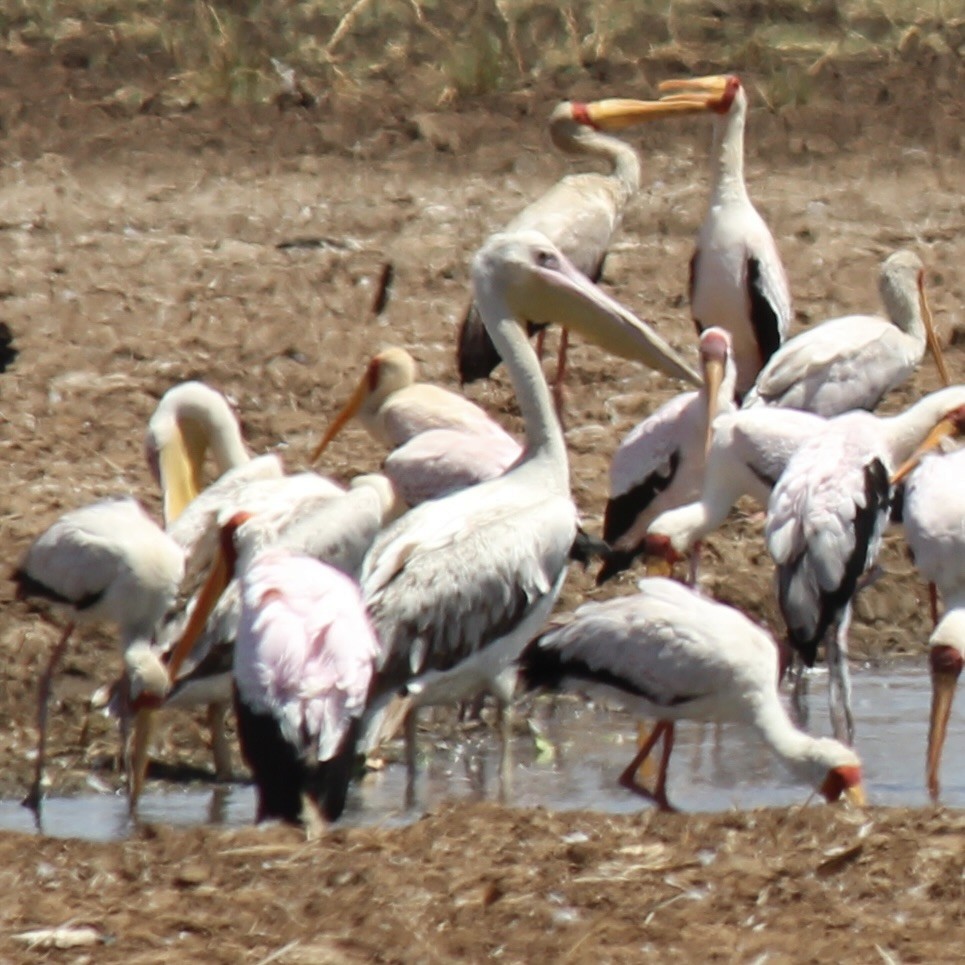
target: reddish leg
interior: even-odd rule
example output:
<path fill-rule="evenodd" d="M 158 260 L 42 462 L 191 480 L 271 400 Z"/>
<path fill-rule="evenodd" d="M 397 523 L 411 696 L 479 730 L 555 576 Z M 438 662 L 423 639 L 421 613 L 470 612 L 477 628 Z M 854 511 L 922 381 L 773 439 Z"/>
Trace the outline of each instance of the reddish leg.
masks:
<path fill-rule="evenodd" d="M 74 629 L 74 624 L 70 622 L 55 646 L 39 683 L 37 723 L 38 729 L 38 742 L 34 781 L 22 804 L 38 812 L 42 795 L 41 789 L 45 757 L 45 753 L 48 707 L 53 676 L 65 651 L 69 639 Z"/>
<path fill-rule="evenodd" d="M 674 725 L 672 721 L 659 721 L 647 740 L 618 779 L 618 783 L 625 788 L 656 803 L 661 811 L 674 811 L 666 796 L 666 773 L 674 738 Z M 655 791 L 651 792 L 636 782 L 635 775 L 661 737 L 665 738 Z"/>
<path fill-rule="evenodd" d="M 938 610 L 938 600 L 937 587 L 935 583 L 929 583 L 928 585 L 929 597 L 933 626 L 937 626 L 939 621 Z"/>
<path fill-rule="evenodd" d="M 545 326 L 538 330 L 536 337 L 535 351 L 539 360 L 542 361 L 544 351 L 546 332 L 547 330 Z"/>

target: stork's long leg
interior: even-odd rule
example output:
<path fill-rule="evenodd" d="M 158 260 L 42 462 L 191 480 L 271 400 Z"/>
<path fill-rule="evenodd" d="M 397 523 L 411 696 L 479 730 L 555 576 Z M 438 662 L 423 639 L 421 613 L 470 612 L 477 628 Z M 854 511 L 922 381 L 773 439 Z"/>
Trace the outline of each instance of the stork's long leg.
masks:
<path fill-rule="evenodd" d="M 231 749 L 225 729 L 225 722 L 229 707 L 228 703 L 223 702 L 210 704 L 207 709 L 207 722 L 209 727 L 216 777 L 218 781 L 230 781 L 233 775 L 232 766 Z"/>
<path fill-rule="evenodd" d="M 937 625 L 939 621 L 938 610 L 938 596 L 937 585 L 934 583 L 929 583 L 928 585 L 930 608 L 933 623 L 933 627 Z"/>
<path fill-rule="evenodd" d="M 500 738 L 500 745 L 498 800 L 500 804 L 506 804 L 510 799 L 512 792 L 513 751 L 511 746 L 512 736 L 513 710 L 511 702 L 504 701 L 498 694 L 496 698 L 497 714 L 497 720 Z"/>
<path fill-rule="evenodd" d="M 405 805 L 407 809 L 415 808 L 416 799 L 417 755 L 416 743 L 417 733 L 417 708 L 413 705 L 408 711 L 405 717 L 404 728 L 406 776 Z"/>
<path fill-rule="evenodd" d="M 806 668 L 802 659 L 796 652 L 791 650 L 788 674 L 791 684 L 790 707 L 794 723 L 800 728 L 806 730 L 809 722 L 808 693 L 809 688 Z"/>
<path fill-rule="evenodd" d="M 666 773 L 674 738 L 674 722 L 664 720 L 657 723 L 647 740 L 618 779 L 618 783 L 625 788 L 656 803 L 660 810 L 669 811 L 674 810 L 666 796 Z M 661 737 L 664 741 L 660 766 L 654 792 L 650 791 L 635 781 L 635 776 Z"/>
<path fill-rule="evenodd" d="M 52 680 L 65 651 L 69 639 L 74 629 L 75 623 L 69 623 L 52 652 L 40 681 L 38 691 L 38 709 L 37 714 L 38 742 L 34 781 L 22 803 L 36 812 L 39 811 L 42 794 L 41 789 L 45 759 L 46 736 L 48 709 Z"/>
<path fill-rule="evenodd" d="M 851 688 L 848 664 L 848 633 L 851 616 L 851 608 L 850 603 L 840 618 L 830 629 L 826 637 L 826 651 L 829 673 L 829 706 L 833 735 L 839 740 L 849 745 L 853 745 L 854 733 L 854 724 L 851 706 Z"/>

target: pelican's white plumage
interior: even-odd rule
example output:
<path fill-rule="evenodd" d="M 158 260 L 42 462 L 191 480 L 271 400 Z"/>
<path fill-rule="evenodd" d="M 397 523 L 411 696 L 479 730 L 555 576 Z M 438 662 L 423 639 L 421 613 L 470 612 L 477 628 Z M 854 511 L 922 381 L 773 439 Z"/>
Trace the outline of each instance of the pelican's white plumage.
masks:
<path fill-rule="evenodd" d="M 917 368 L 929 343 L 938 351 L 934 333 L 926 330 L 931 320 L 923 310 L 923 264 L 913 252 L 902 250 L 892 253 L 881 265 L 878 288 L 888 317 L 851 315 L 824 322 L 788 340 L 769 360 L 742 404 L 746 407 L 763 404 L 802 409 L 828 418 L 855 409 L 873 410 L 886 393 L 909 378 Z"/>
<path fill-rule="evenodd" d="M 366 559 L 361 578 L 364 596 L 383 647 L 374 691 L 377 705 L 404 686 L 416 704 L 456 700 L 488 688 L 506 703 L 511 693 L 512 673 L 509 664 L 546 619 L 561 588 L 571 546 L 577 530 L 576 510 L 571 497 L 565 444 L 539 364 L 520 327 L 521 321 L 554 322 L 596 333 L 597 338 L 623 338 L 628 328 L 658 366 L 677 365 L 675 354 L 658 337 L 592 284 L 537 231 L 492 236 L 476 255 L 473 264 L 474 295 L 485 324 L 509 371 L 525 426 L 526 448 L 523 456 L 505 475 L 413 509 L 380 535 Z M 411 777 L 414 711 L 408 717 Z"/>
<path fill-rule="evenodd" d="M 847 788 L 860 786 L 860 761 L 855 753 L 834 739 L 811 737 L 792 726 L 778 694 L 779 664 L 777 647 L 769 635 L 736 610 L 713 601 L 677 583 L 653 577 L 639 582 L 639 594 L 581 606 L 569 621 L 545 634 L 528 646 L 519 663 L 527 686 L 563 687 L 596 694 L 623 706 L 632 713 L 661 721 L 657 730 L 666 733 L 663 759 L 654 792 L 642 788 L 633 778 L 650 748 L 645 746 L 623 773 L 620 783 L 667 809 L 666 772 L 673 740 L 673 723 L 678 720 L 733 722 L 754 726 L 771 749 L 802 780 L 834 799 Z"/>

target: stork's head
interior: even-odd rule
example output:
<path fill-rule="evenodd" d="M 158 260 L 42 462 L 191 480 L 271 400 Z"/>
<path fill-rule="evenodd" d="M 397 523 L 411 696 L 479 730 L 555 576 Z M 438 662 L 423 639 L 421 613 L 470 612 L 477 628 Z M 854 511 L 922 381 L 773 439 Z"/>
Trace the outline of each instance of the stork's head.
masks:
<path fill-rule="evenodd" d="M 362 412 L 375 413 L 390 395 L 414 383 L 417 375 L 416 363 L 410 354 L 402 348 L 390 347 L 372 358 L 351 396 L 332 422 L 311 458 L 312 464 L 316 463 L 329 444 L 352 418 Z"/>

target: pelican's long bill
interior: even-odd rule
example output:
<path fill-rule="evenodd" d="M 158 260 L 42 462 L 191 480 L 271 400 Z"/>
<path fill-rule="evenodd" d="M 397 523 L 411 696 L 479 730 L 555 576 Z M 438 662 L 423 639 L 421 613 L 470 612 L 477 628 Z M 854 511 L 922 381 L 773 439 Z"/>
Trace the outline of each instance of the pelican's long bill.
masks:
<path fill-rule="evenodd" d="M 181 514 L 186 506 L 196 497 L 203 487 L 203 483 L 200 477 L 200 466 L 204 458 L 203 446 L 199 456 L 194 456 L 191 447 L 179 428 L 168 441 L 155 452 L 148 446 L 148 462 L 154 468 L 164 495 L 164 517 L 166 525 L 170 526 Z"/>
<path fill-rule="evenodd" d="M 695 385 L 701 385 L 701 377 L 651 326 L 639 319 L 582 274 L 544 238 L 535 232 L 520 232 L 518 236 L 541 237 L 540 261 L 535 267 L 539 283 L 514 285 L 508 306 L 516 318 L 525 318 L 534 323 L 555 323 L 583 335 L 587 340 L 620 357 L 639 361 L 672 377 L 683 379 Z"/>
<path fill-rule="evenodd" d="M 943 354 L 934 325 L 933 319 L 926 295 L 924 284 L 924 271 L 920 271 L 918 277 L 919 302 L 922 319 L 926 335 L 927 344 L 936 364 L 942 382 L 945 387 L 949 386 L 951 382 Z"/>

